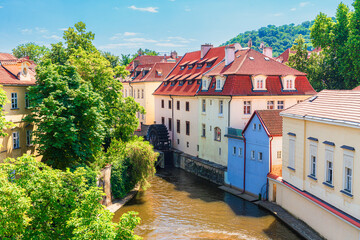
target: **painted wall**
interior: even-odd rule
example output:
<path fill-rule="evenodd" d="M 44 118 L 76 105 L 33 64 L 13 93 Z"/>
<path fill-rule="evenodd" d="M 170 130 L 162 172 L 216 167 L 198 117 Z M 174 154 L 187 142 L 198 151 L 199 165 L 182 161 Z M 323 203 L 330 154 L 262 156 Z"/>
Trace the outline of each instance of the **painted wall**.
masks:
<path fill-rule="evenodd" d="M 169 118 L 173 119 L 172 120 L 172 131 L 168 131 L 172 142 L 172 147 L 185 153 L 194 156 L 198 156 L 198 138 L 199 138 L 197 113 L 198 109 L 198 100 L 194 97 L 189 97 L 173 96 L 172 99 L 168 96 L 159 96 L 155 95 L 155 119 L 156 123 L 161 123 L 161 118 L 164 117 L 165 119 L 165 124 L 169 130 Z M 190 133 L 188 136 L 186 133 L 186 121 L 190 122 Z M 180 120 L 180 133 L 177 132 L 177 120 Z M 168 104 L 168 100 L 172 101 L 172 109 L 169 109 Z M 186 102 L 189 102 L 189 111 L 186 111 Z M 181 102 L 180 103 L 180 110 L 177 109 L 177 101 Z M 161 100 L 164 100 L 164 108 L 161 107 Z"/>
<path fill-rule="evenodd" d="M 25 94 L 27 91 L 27 86 L 4 86 L 3 88 L 9 101 L 4 107 L 5 115 L 5 119 L 14 123 L 15 126 L 13 128 L 5 130 L 8 136 L 0 138 L 1 149 L 0 156 L 0 161 L 8 157 L 16 158 L 21 156 L 26 153 L 29 154 L 37 154 L 36 150 L 34 145 L 26 145 L 26 130 L 33 130 L 33 126 L 26 123 L 21 120 L 30 112 L 25 107 Z M 18 105 L 18 109 L 11 109 L 11 93 L 17 93 Z M 20 147 L 16 149 L 13 149 L 13 139 L 12 132 L 19 132 L 19 142 Z"/>
<path fill-rule="evenodd" d="M 226 183 L 232 186 L 242 190 L 244 186 L 243 178 L 244 172 L 244 144 L 243 140 L 229 137 L 228 140 L 228 160 L 227 181 Z M 242 149 L 242 153 L 240 153 L 240 148 Z M 234 146 L 236 150 L 234 153 Z"/>
<path fill-rule="evenodd" d="M 298 218 L 302 220 L 327 239 L 332 240 L 342 239 L 357 240 L 360 238 L 360 230 L 351 225 L 343 220 L 314 203 L 278 181 L 272 180 L 274 179 L 269 179 L 270 191 L 269 191 L 271 196 L 273 192 L 274 186 L 276 184 L 276 197 L 270 196 L 270 199 L 276 199 L 276 203 L 284 208 L 292 214 Z"/>
<path fill-rule="evenodd" d="M 223 136 L 227 134 L 228 122 L 229 105 L 230 97 L 224 97 L 214 96 L 206 97 L 200 96 L 202 97 L 198 97 L 198 111 L 197 115 L 199 119 L 198 129 L 199 137 L 199 157 L 203 159 L 211 161 L 224 166 L 227 166 L 228 160 L 228 139 Z M 217 127 L 221 129 L 221 141 L 215 141 L 215 128 Z M 222 99 L 223 103 L 223 114 L 219 114 L 219 103 Z M 202 102 L 203 98 L 206 102 L 206 111 L 202 113 Z M 202 124 L 205 124 L 206 130 L 206 135 L 202 137 Z"/>
<path fill-rule="evenodd" d="M 336 207 L 353 216 L 360 220 L 360 183 L 360 176 L 359 172 L 360 166 L 360 155 L 359 151 L 360 147 L 360 129 L 343 126 L 339 126 L 317 122 L 300 120 L 284 117 L 283 124 L 284 137 L 283 144 L 284 159 L 283 164 L 283 178 L 290 183 L 310 193 Z M 344 154 L 353 154 L 352 197 L 341 192 L 344 188 L 344 167 Z M 333 171 L 333 188 L 324 184 L 326 168 L 325 151 L 329 146 L 323 143 L 325 141 L 333 142 L 335 146 L 330 148 L 334 150 Z M 289 137 L 286 133 L 290 131 L 296 134 L 295 171 L 287 168 L 289 155 L 288 151 Z M 310 144 L 315 141 L 308 140 L 308 137 L 317 138 L 317 160 L 316 167 L 317 169 L 315 178 L 309 177 L 310 173 Z M 355 151 L 349 151 L 340 147 L 346 145 L 355 148 Z"/>
<path fill-rule="evenodd" d="M 234 96 L 231 102 L 230 126 L 234 128 L 243 129 L 255 110 L 267 110 L 267 101 L 274 101 L 275 105 L 274 104 L 274 109 L 278 109 L 278 101 L 284 101 L 284 109 L 288 108 L 294 105 L 299 101 L 302 101 L 310 97 L 309 95 L 301 95 L 295 96 L 291 95 L 289 96 Z M 251 101 L 251 110 L 250 114 L 244 114 L 244 101 Z"/>

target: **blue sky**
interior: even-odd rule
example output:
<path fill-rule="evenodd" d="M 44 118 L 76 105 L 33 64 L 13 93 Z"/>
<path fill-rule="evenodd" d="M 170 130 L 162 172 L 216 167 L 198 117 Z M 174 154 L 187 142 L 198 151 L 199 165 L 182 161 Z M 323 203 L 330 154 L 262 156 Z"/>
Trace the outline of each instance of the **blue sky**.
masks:
<path fill-rule="evenodd" d="M 0 52 L 9 52 L 19 44 L 30 42 L 48 46 L 61 40 L 64 29 L 74 25 L 78 20 L 86 23 L 87 29 L 95 33 L 95 44 L 99 49 L 111 52 L 116 55 L 133 53 L 139 48 L 149 48 L 162 53 L 177 50 L 180 55 L 186 52 L 198 50 L 203 43 L 211 43 L 217 46 L 244 31 L 257 29 L 270 24 L 279 25 L 293 23 L 298 24 L 305 21 L 314 19 L 320 11 L 334 17 L 339 0 L 312 0 L 306 1 L 286 0 L 166 0 L 48 0 L 0 0 Z M 351 7 L 353 0 L 342 0 L 346 4 Z"/>

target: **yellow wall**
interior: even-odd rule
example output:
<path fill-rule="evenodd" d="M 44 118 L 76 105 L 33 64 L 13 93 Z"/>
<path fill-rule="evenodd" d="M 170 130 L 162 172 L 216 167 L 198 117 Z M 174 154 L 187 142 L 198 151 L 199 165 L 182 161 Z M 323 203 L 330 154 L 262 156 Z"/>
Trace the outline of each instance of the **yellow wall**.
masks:
<path fill-rule="evenodd" d="M 26 153 L 29 154 L 37 154 L 33 145 L 27 146 L 26 141 L 26 130 L 33 130 L 33 126 L 26 123 L 21 120 L 30 112 L 25 107 L 25 92 L 27 92 L 27 86 L 3 86 L 3 88 L 9 101 L 4 107 L 5 115 L 5 119 L 14 123 L 14 127 L 5 131 L 9 135 L 0 139 L 0 144 L 2 145 L 0 155 L 0 160 L 10 157 L 16 158 L 21 156 Z M 18 101 L 18 109 L 11 109 L 11 93 L 15 92 L 17 93 Z M 13 140 L 12 133 L 14 132 L 19 132 L 20 148 L 13 149 Z"/>
<path fill-rule="evenodd" d="M 310 226 L 316 231 L 327 239 L 332 239 L 336 240 L 340 239 L 353 240 L 358 240 L 360 237 L 360 230 L 352 225 L 351 225 L 333 214 L 324 209 L 310 200 L 304 197 L 280 182 L 269 178 L 269 200 L 275 200 L 273 196 L 273 190 L 275 184 L 276 186 L 276 203 L 285 209 L 298 218 L 302 220 Z"/>

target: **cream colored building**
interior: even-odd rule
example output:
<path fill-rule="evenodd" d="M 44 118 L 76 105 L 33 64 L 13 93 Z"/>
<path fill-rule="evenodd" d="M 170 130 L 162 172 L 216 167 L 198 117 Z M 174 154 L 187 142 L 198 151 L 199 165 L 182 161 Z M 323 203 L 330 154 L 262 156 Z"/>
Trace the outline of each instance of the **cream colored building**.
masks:
<path fill-rule="evenodd" d="M 201 87 L 196 95 L 199 101 L 199 157 L 222 165 L 227 167 L 228 155 L 228 138 L 224 137 L 227 133 L 228 128 L 244 129 L 244 128 L 254 111 L 258 110 L 273 109 L 285 109 L 294 105 L 308 98 L 316 93 L 308 81 L 305 74 L 275 61 L 270 57 L 248 48 L 238 49 L 234 46 L 227 46 L 224 50 L 224 58 L 220 63 L 203 75 Z"/>
<path fill-rule="evenodd" d="M 323 90 L 314 97 L 282 112 L 283 120 L 283 153 L 282 178 L 269 178 L 269 199 L 275 202 L 305 222 L 327 239 L 360 239 L 360 179 L 360 91 L 332 90 Z"/>
<path fill-rule="evenodd" d="M 29 113 L 28 106 L 29 108 L 29 102 L 27 99 L 28 86 L 35 85 L 35 77 L 34 64 L 27 59 L 18 59 L 11 55 L 10 54 L 0 53 L 0 83 L 3 87 L 9 102 L 3 107 L 5 112 L 5 119 L 13 123 L 14 127 L 5 131 L 9 135 L 0 139 L 1 148 L 0 157 L 0 161 L 8 157 L 16 158 L 21 156 L 26 153 L 29 154 L 36 154 L 35 147 L 32 143 L 32 134 L 33 126 L 21 120 Z"/>
<path fill-rule="evenodd" d="M 133 60 L 127 68 L 128 71 L 130 71 L 130 75 L 125 79 L 121 79 L 123 86 L 122 92 L 124 97 L 133 97 L 137 103 L 144 107 L 146 114 L 136 113 L 140 123 L 139 128 L 140 130 L 142 125 L 149 125 L 154 124 L 155 120 L 155 100 L 153 93 L 158 87 L 179 59 L 177 56 L 176 52 L 172 52 L 172 53 L 169 57 L 159 56 L 139 56 Z"/>

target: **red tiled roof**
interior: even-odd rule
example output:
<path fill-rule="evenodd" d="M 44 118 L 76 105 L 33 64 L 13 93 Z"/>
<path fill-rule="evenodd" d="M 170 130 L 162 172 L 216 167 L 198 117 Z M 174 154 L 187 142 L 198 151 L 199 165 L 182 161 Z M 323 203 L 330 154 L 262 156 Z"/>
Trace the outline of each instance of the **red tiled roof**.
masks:
<path fill-rule="evenodd" d="M 213 95 L 236 96 L 261 96 L 284 95 L 312 95 L 316 94 L 315 90 L 313 89 L 306 76 L 297 76 L 295 79 L 295 85 L 296 91 L 282 91 L 282 85 L 280 76 L 268 76 L 266 80 L 266 87 L 267 91 L 253 91 L 251 76 L 247 75 L 229 75 L 226 80 L 222 91 L 215 91 L 215 79 L 213 78 L 207 91 L 199 90 L 198 95 Z"/>
<path fill-rule="evenodd" d="M 295 54 L 296 52 L 297 51 L 292 51 L 291 48 L 286 49 L 282 54 L 280 54 L 277 58 L 276 56 L 275 60 L 281 63 L 285 63 L 288 62 L 290 54 Z M 310 57 L 311 53 L 316 53 L 321 52 L 322 49 L 319 47 L 320 48 L 316 48 L 312 51 L 308 51 L 308 58 Z"/>
<path fill-rule="evenodd" d="M 359 91 L 360 91 L 360 85 L 356 87 L 352 90 Z"/>
<path fill-rule="evenodd" d="M 183 85 L 181 86 L 180 87 L 179 82 L 175 82 L 174 86 L 170 86 L 173 85 L 170 83 L 164 84 L 164 81 L 153 94 L 156 95 L 164 95 L 183 96 L 195 96 L 197 91 L 199 88 L 200 84 L 196 83 L 198 82 L 194 80 L 192 84 L 189 84 L 189 81 L 185 81 Z"/>
<path fill-rule="evenodd" d="M 0 84 L 3 85 L 35 85 L 36 83 L 36 81 L 34 75 L 29 70 L 29 74 L 32 74 L 32 80 L 30 81 L 20 80 L 15 76 L 18 76 L 13 74 L 4 67 L 6 66 L 1 65 L 0 68 Z"/>
<path fill-rule="evenodd" d="M 267 57 L 261 53 L 252 49 L 243 49 L 245 50 L 240 50 L 235 53 L 235 60 L 227 66 L 225 66 L 225 61 L 223 61 L 217 66 L 206 74 L 210 76 L 219 75 L 239 74 L 240 75 L 257 75 L 261 74 L 269 76 L 276 76 L 288 75 L 305 76 L 306 74 L 290 67 L 280 63 L 272 59 Z"/>
<path fill-rule="evenodd" d="M 280 116 L 280 112 L 283 110 L 259 110 L 255 111 L 257 115 L 262 122 L 264 126 L 267 130 L 270 136 L 282 136 L 282 117 Z"/>
<path fill-rule="evenodd" d="M 214 66 L 220 62 L 224 58 L 225 54 L 225 46 L 211 48 L 206 54 L 203 59 L 201 59 L 201 51 L 197 51 L 186 53 L 177 65 L 173 69 L 169 75 L 170 76 L 176 75 L 181 77 L 185 75 L 191 76 L 195 76 L 195 79 L 200 79 L 202 74 L 211 69 L 205 65 L 200 68 L 200 69 L 195 66 L 191 69 L 186 68 L 181 71 L 181 66 L 186 63 L 212 58 L 216 58 L 212 66 Z M 179 95 L 183 96 L 185 95 L 194 96 L 199 88 L 194 88 L 194 86 L 200 86 L 196 83 L 189 85 L 186 83 L 182 86 L 178 86 L 178 83 L 174 86 L 177 92 L 173 91 L 175 90 L 168 91 L 170 84 L 165 87 L 163 82 L 162 84 L 154 93 L 154 95 Z M 200 74 L 196 77 L 195 74 Z M 175 77 L 170 80 L 175 80 Z"/>
<path fill-rule="evenodd" d="M 306 119 L 310 119 L 314 118 L 319 120 L 321 119 L 332 122 L 337 123 L 347 124 L 353 126 L 360 126 L 360 91 L 346 90 L 323 90 L 313 97 L 291 107 L 283 111 L 281 115 L 290 116 L 305 117 Z"/>
<path fill-rule="evenodd" d="M 139 76 L 135 79 L 134 78 L 133 82 L 150 82 L 163 81 L 168 74 L 175 65 L 175 63 L 167 62 L 159 62 L 161 63 L 156 63 L 151 66 L 151 70 L 143 77 Z M 161 72 L 161 76 L 158 75 L 158 72 Z"/>
<path fill-rule="evenodd" d="M 17 60 L 17 58 L 11 54 L 7 53 L 0 53 L 0 61 L 5 60 Z"/>

